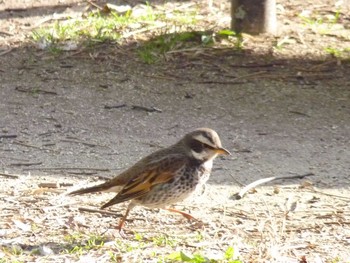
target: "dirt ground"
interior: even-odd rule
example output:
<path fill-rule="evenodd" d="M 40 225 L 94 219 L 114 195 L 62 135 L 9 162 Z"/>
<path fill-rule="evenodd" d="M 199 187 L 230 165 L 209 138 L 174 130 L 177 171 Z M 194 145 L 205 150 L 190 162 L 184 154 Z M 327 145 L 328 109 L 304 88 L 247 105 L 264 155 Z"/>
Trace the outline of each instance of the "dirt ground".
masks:
<path fill-rule="evenodd" d="M 30 31 L 55 13 L 63 14 L 87 4 L 81 1 L 0 1 L 0 262 L 172 262 L 167 256 L 173 252 L 198 253 L 210 259 L 219 259 L 230 246 L 243 262 L 350 262 L 350 62 L 322 52 L 328 46 L 344 49 L 350 47 L 350 18 L 348 9 L 342 9 L 337 27 L 328 34 L 320 34 L 312 28 L 306 28 L 298 16 L 304 10 L 317 10 L 321 15 L 334 14 L 334 2 L 318 1 L 317 6 L 305 1 L 283 1 L 278 4 L 279 33 L 277 37 L 247 35 L 243 53 L 228 49 L 205 50 L 199 54 L 178 54 L 153 65 L 144 64 L 138 59 L 131 46 L 107 45 L 88 51 L 66 53 L 56 56 L 38 48 L 28 38 Z M 205 191 L 177 206 L 205 222 L 200 230 L 179 216 L 165 212 L 136 208 L 130 215 L 126 228 L 138 233 L 123 241 L 114 228 L 126 205 L 115 206 L 105 212 L 86 210 L 97 209 L 113 195 L 107 194 L 73 197 L 65 196 L 64 191 L 102 181 L 128 167 L 148 153 L 176 142 L 186 133 L 198 127 L 210 127 L 218 132 L 225 148 L 233 152 L 232 156 L 217 159 L 209 184 Z M 240 200 L 233 200 L 232 195 L 251 182 L 266 177 L 314 173 L 307 178 L 278 181 L 258 187 Z M 211 26 L 224 28 L 229 26 L 229 2 L 214 3 L 214 11 L 206 10 L 207 2 L 201 4 Z M 102 237 L 104 245 L 88 248 L 83 245 L 94 236 Z M 280 50 L 270 48 L 277 39 L 287 41 L 286 47 Z M 71 250 L 80 246 L 86 249 L 78 253 Z"/>

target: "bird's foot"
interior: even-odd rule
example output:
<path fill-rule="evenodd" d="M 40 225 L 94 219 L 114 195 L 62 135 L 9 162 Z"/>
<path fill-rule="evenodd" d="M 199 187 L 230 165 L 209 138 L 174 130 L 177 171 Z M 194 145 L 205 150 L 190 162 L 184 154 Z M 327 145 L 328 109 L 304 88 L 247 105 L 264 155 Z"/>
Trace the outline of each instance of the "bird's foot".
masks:
<path fill-rule="evenodd" d="M 192 220 L 192 221 L 190 225 L 190 228 L 194 230 L 200 230 L 204 229 L 206 224 L 202 221 L 197 219 L 196 219 Z"/>
<path fill-rule="evenodd" d="M 190 221 L 194 220 L 196 221 L 198 220 L 191 215 L 185 212 L 172 208 L 164 208 L 164 209 L 169 211 L 172 212 L 178 213 L 180 214 Z"/>

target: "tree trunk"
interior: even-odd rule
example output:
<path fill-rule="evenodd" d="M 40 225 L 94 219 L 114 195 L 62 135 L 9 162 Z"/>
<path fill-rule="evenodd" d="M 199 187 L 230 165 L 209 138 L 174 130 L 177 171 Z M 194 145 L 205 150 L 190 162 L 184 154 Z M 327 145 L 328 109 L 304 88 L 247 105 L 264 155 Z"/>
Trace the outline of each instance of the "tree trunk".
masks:
<path fill-rule="evenodd" d="M 276 0 L 231 0 L 231 19 L 232 17 L 231 26 L 232 30 L 238 33 L 248 33 L 253 34 L 266 33 L 275 34 L 277 29 L 276 6 Z"/>

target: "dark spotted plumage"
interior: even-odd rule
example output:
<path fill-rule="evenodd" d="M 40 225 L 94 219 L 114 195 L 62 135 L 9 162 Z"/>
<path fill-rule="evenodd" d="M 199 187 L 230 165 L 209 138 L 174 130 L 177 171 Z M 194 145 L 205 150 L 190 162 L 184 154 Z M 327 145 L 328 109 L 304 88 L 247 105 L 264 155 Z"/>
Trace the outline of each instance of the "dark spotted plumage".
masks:
<path fill-rule="evenodd" d="M 142 159 L 129 169 L 110 180 L 102 184 L 88 188 L 81 189 L 70 193 L 71 195 L 75 195 L 105 191 L 109 191 L 117 192 L 116 196 L 100 208 L 105 208 L 112 205 L 131 200 L 124 216 L 121 220 L 118 227 L 121 230 L 129 212 L 134 206 L 139 205 L 145 206 L 151 208 L 165 208 L 167 206 L 183 200 L 190 195 L 199 187 L 206 183 L 210 175 L 213 161 L 218 154 L 230 154 L 227 150 L 222 147 L 219 137 L 215 131 L 207 128 L 201 128 L 187 134 L 177 143 L 167 148 L 155 152 Z M 192 216 L 183 212 L 172 209 L 168 210 L 180 213 L 190 220 Z"/>

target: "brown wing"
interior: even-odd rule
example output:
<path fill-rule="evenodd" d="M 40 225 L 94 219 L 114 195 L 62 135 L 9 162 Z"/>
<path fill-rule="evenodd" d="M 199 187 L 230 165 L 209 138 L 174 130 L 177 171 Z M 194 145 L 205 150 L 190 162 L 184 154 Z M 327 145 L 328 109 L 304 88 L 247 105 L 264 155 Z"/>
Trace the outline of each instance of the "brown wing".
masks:
<path fill-rule="evenodd" d="M 105 208 L 109 206 L 130 200 L 143 196 L 146 194 L 156 185 L 167 182 L 174 178 L 176 172 L 180 169 L 185 165 L 186 159 L 182 156 L 177 156 L 177 158 L 165 158 L 155 163 L 151 163 L 144 169 L 138 174 L 133 176 L 125 185 L 119 193 L 111 200 L 107 203 L 100 208 Z"/>
<path fill-rule="evenodd" d="M 101 184 L 90 187 L 77 190 L 69 193 L 69 195 L 77 195 L 89 193 L 109 191 L 114 188 L 118 189 L 118 185 L 121 189 L 125 186 L 132 181 L 136 181 L 140 177 L 147 177 L 147 171 L 149 171 L 148 174 L 153 169 L 166 163 L 166 158 L 163 156 L 167 156 L 174 160 L 179 160 L 184 157 L 173 153 L 173 148 L 166 148 L 157 151 L 145 157 L 136 163 L 131 167 L 125 171 L 119 174 L 113 178 Z"/>

